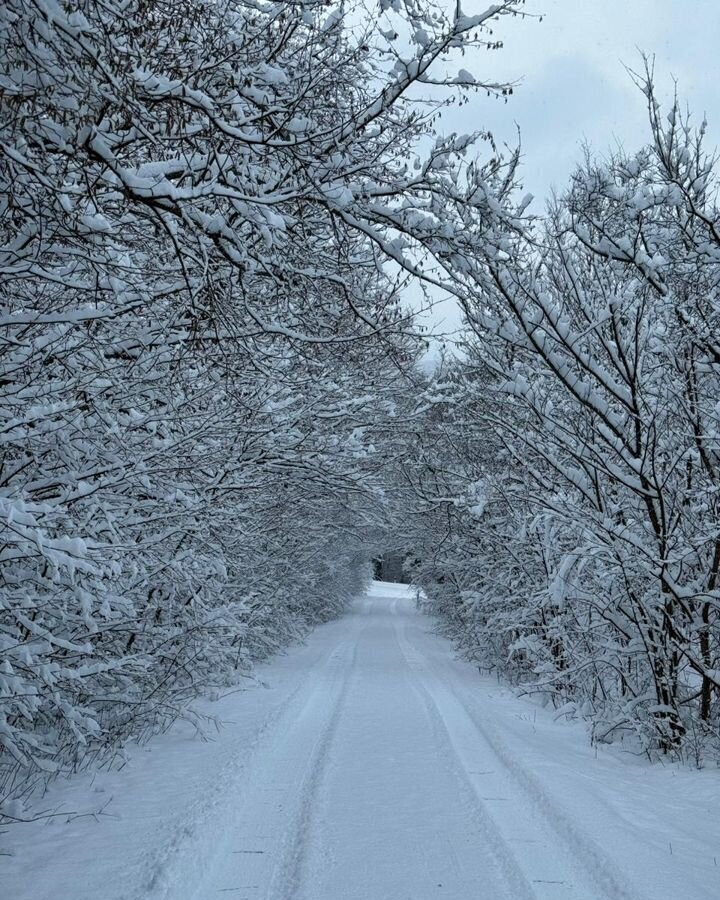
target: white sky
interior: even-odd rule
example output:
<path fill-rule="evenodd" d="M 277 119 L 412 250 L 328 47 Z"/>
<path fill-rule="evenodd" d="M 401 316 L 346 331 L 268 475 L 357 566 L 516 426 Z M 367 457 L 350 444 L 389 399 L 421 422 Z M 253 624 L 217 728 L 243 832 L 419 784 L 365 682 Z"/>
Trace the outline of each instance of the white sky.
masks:
<path fill-rule="evenodd" d="M 619 143 L 631 151 L 642 144 L 647 136 L 644 100 L 622 65 L 641 68 L 640 50 L 654 55 L 660 99 L 670 99 L 676 78 L 679 94 L 699 121 L 707 115 L 710 144 L 720 143 L 720 1 L 706 0 L 527 0 L 526 11 L 544 15 L 543 20 L 508 18 L 494 33 L 505 42 L 503 51 L 481 51 L 466 55 L 461 64 L 479 79 L 522 80 L 507 104 L 478 93 L 462 108 L 451 108 L 443 114 L 442 131 L 466 132 L 488 127 L 499 142 L 516 142 L 516 124 L 521 130 L 523 153 L 523 178 L 526 186 L 537 198 L 534 208 L 539 212 L 552 186 L 562 188 L 581 154 L 581 144 L 586 141 L 600 154 Z M 459 319 L 453 305 L 444 303 L 431 318 L 444 329 L 454 327 Z M 468 16 L 485 9 L 489 0 L 464 0 L 463 9 Z"/>
<path fill-rule="evenodd" d="M 630 149 L 642 142 L 645 132 L 644 100 L 629 78 L 623 64 L 639 69 L 641 50 L 656 56 L 656 75 L 666 97 L 671 95 L 673 75 L 679 82 L 679 92 L 699 118 L 707 113 L 711 135 L 720 135 L 720 92 L 718 54 L 720 42 L 720 3 L 716 0 L 538 0 L 527 0 L 526 10 L 543 14 L 543 21 L 507 19 L 495 33 L 505 41 L 502 52 L 477 51 L 475 60 L 468 54 L 462 64 L 478 77 L 523 79 L 507 105 L 478 96 L 460 110 L 450 110 L 444 120 L 451 130 L 467 130 L 472 120 L 513 141 L 515 122 L 521 127 L 528 189 L 545 195 L 552 183 L 562 186 L 579 155 L 579 144 L 585 138 L 601 152 L 618 139 Z M 465 0 L 465 13 L 485 9 L 488 0 Z"/>

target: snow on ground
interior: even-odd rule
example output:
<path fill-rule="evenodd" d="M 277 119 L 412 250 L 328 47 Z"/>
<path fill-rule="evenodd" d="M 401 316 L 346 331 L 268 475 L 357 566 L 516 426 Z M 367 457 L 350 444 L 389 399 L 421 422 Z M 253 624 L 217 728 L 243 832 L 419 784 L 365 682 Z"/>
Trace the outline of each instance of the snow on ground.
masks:
<path fill-rule="evenodd" d="M 260 668 L 261 684 L 204 707 L 226 723 L 211 741 L 201 741 L 182 723 L 144 747 L 134 747 L 123 770 L 81 776 L 53 787 L 43 806 L 64 813 L 50 821 L 12 827 L 2 838 L 9 856 L 0 858 L 2 900 L 204 900 L 226 896 L 244 900 L 524 900 L 610 900 L 717 900 L 720 894 L 720 773 L 649 764 L 612 748 L 595 754 L 581 725 L 554 722 L 551 713 L 522 700 L 454 657 L 450 644 L 432 633 L 430 621 L 418 614 L 406 587 L 376 583 L 343 619 L 318 628 L 306 643 Z M 78 815 L 103 808 L 100 816 Z"/>

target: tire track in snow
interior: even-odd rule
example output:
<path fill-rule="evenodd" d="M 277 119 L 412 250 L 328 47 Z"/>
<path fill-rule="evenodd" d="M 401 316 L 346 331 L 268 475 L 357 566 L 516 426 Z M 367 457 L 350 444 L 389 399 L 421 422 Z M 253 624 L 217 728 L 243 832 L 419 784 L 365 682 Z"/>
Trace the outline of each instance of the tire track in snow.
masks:
<path fill-rule="evenodd" d="M 303 871 L 315 800 L 326 769 L 333 740 L 337 731 L 338 724 L 356 667 L 358 644 L 362 632 L 356 636 L 349 666 L 345 668 L 341 684 L 332 703 L 331 712 L 311 752 L 303 780 L 299 790 L 298 807 L 286 833 L 290 836 L 285 859 L 276 869 L 269 895 L 272 900 L 298 900 L 303 894 Z"/>
<path fill-rule="evenodd" d="M 408 682 L 416 693 L 427 713 L 434 737 L 441 750 L 440 756 L 447 763 L 463 794 L 471 805 L 473 818 L 487 846 L 491 852 L 498 876 L 507 886 L 507 896 L 515 900 L 537 900 L 537 895 L 520 867 L 514 854 L 505 841 L 487 809 L 480 799 L 453 741 L 452 735 L 439 709 L 435 699 L 424 683 L 422 676 L 423 668 L 419 659 L 400 632 L 403 627 L 398 620 L 394 625 L 394 634 L 400 654 L 411 673 Z"/>
<path fill-rule="evenodd" d="M 486 747 L 505 775 L 515 786 L 524 801 L 526 820 L 529 812 L 535 814 L 544 826 L 538 839 L 539 844 L 546 842 L 549 833 L 556 839 L 564 851 L 561 856 L 573 874 L 578 874 L 594 894 L 588 895 L 573 891 L 572 900 L 577 900 L 581 897 L 599 896 L 611 900 L 646 900 L 640 894 L 623 882 L 613 871 L 613 864 L 592 840 L 578 831 L 577 827 L 552 801 L 539 782 L 512 754 L 494 729 L 484 721 L 459 692 L 455 684 L 456 676 L 451 667 L 446 667 L 446 677 L 442 681 L 431 671 L 422 653 L 411 645 L 405 635 L 405 625 L 401 624 L 402 635 L 398 634 L 399 643 L 409 663 L 422 673 L 422 686 L 439 717 L 468 783 L 478 797 L 478 789 L 471 777 L 462 751 L 459 747 L 459 736 L 447 718 L 454 701 L 457 712 L 469 722 L 478 738 L 478 743 Z M 505 839 L 501 838 L 509 853 L 515 855 Z M 518 818 L 523 818 L 523 810 L 518 810 Z"/>
<path fill-rule="evenodd" d="M 339 715 L 354 666 L 358 639 L 364 628 L 356 629 L 318 666 L 313 667 L 313 688 L 282 729 L 274 729 L 272 742 L 265 746 L 266 753 L 245 771 L 242 795 L 235 794 L 237 807 L 229 824 L 225 819 L 225 835 L 208 860 L 205 876 L 192 894 L 168 895 L 166 900 L 178 900 L 185 897 L 202 900 L 225 894 L 244 900 L 289 900 L 298 896 L 301 881 L 307 829 L 311 820 L 315 795 L 322 776 Z"/>
<path fill-rule="evenodd" d="M 317 690 L 316 674 L 343 657 L 356 640 L 361 625 L 358 618 L 358 625 L 328 652 L 324 653 L 305 672 L 300 683 L 272 709 L 242 749 L 229 755 L 223 765 L 215 771 L 207 791 L 164 827 L 168 837 L 143 863 L 145 874 L 140 880 L 140 888 L 121 895 L 124 900 L 180 900 L 197 896 L 205 899 L 200 890 L 228 836 L 218 830 L 229 821 L 236 821 L 251 787 L 253 770 L 263 759 L 264 754 L 277 743 L 278 735 L 291 731 Z"/>
<path fill-rule="evenodd" d="M 536 778 L 513 755 L 494 729 L 489 728 L 450 683 L 450 690 L 475 726 L 478 732 L 511 777 L 530 800 L 555 834 L 566 846 L 572 858 L 584 868 L 588 877 L 603 893 L 610 900 L 646 900 L 634 888 L 622 883 L 613 871 L 614 864 L 592 840 L 578 831 L 577 825 L 558 809 Z"/>

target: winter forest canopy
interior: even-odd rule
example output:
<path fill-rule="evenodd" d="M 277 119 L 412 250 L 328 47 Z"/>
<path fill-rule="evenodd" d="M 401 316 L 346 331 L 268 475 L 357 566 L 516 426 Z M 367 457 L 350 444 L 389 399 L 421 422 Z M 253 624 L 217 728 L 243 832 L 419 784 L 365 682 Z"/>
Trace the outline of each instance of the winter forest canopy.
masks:
<path fill-rule="evenodd" d="M 191 712 L 192 698 L 237 683 L 257 661 L 340 611 L 371 577 L 370 561 L 389 547 L 404 549 L 423 601 L 472 660 L 589 722 L 594 741 L 628 740 L 641 751 L 702 761 L 720 750 L 720 221 L 715 154 L 681 104 L 660 108 L 650 66 L 635 78 L 648 103 L 647 143 L 632 151 L 585 159 L 543 215 L 531 214 L 516 151 L 500 151 L 478 121 L 470 134 L 443 134 L 440 112 L 476 92 L 504 99 L 513 86 L 492 80 L 492 52 L 481 73 L 463 68 L 469 47 L 499 49 L 497 22 L 528 11 L 516 0 L 474 14 L 421 0 L 383 0 L 373 12 L 315 1 L 9 0 L 0 8 L 0 506 L 0 799 L 7 822 L 22 815 L 22 799 L 47 777 L 108 758 L 130 737 L 142 737 Z M 430 373 L 422 365 L 428 338 L 404 298 L 408 286 L 453 294 L 465 316 L 461 348 Z"/>

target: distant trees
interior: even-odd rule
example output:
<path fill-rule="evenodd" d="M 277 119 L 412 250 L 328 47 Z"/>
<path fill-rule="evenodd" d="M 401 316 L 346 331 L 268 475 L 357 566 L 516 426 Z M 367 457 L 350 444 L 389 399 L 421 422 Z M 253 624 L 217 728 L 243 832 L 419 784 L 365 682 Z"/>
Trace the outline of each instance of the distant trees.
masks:
<path fill-rule="evenodd" d="M 588 158 L 542 222 L 524 221 L 508 204 L 486 231 L 485 249 L 466 266 L 462 297 L 470 333 L 463 361 L 454 362 L 434 386 L 421 467 L 410 478 L 417 501 L 425 506 L 418 578 L 433 608 L 479 663 L 500 668 L 531 691 L 545 692 L 557 705 L 590 717 L 597 741 L 635 732 L 644 748 L 702 756 L 705 747 L 718 747 L 720 719 L 720 563 L 719 450 L 720 216 L 718 212 L 716 159 L 703 147 L 704 125 L 695 131 L 677 103 L 663 116 L 649 74 L 638 81 L 648 100 L 651 142 L 634 156 L 619 152 L 602 163 Z"/>
<path fill-rule="evenodd" d="M 473 42 L 493 46 L 488 26 L 518 5 L 508 2 L 471 17 L 423 4 L 382 3 L 380 22 L 369 21 L 321 2 L 87 2 L 48 4 L 34 0 L 9 0 L 0 12 L 0 803 L 9 819 L 24 815 L 17 804 L 38 778 L 74 767 L 181 714 L 198 691 L 226 683 L 256 659 L 338 611 L 367 578 L 367 560 L 380 548 L 388 511 L 385 462 L 398 397 L 406 391 L 421 342 L 398 298 L 404 282 L 411 275 L 433 282 L 447 278 L 430 257 L 456 253 L 462 201 L 458 183 L 469 138 L 429 139 L 437 106 L 408 103 L 408 90 L 427 82 L 502 93 L 502 86 L 442 72 L 444 59 Z"/>

